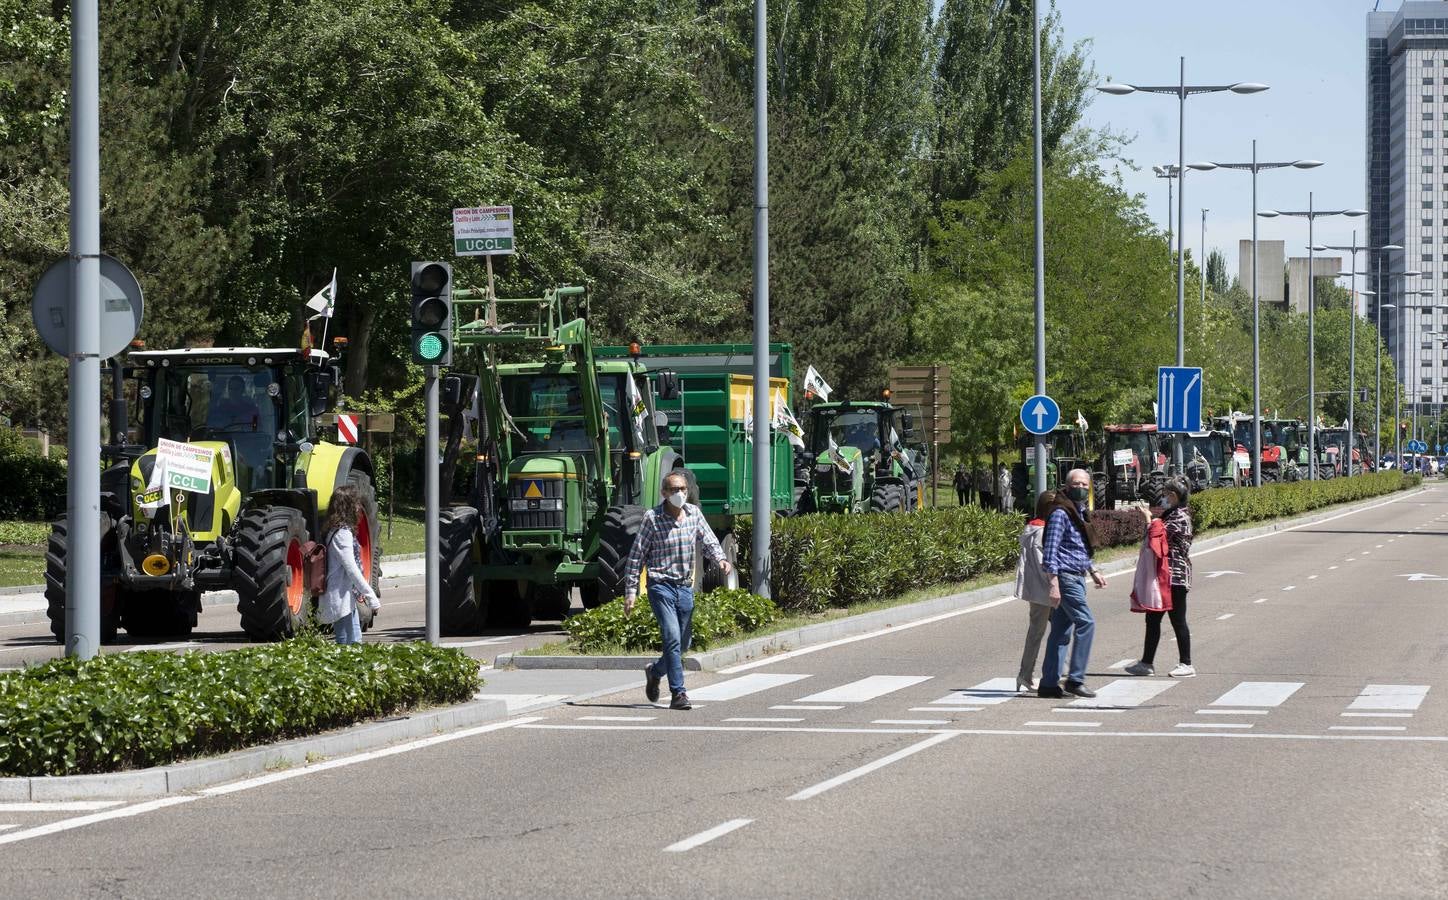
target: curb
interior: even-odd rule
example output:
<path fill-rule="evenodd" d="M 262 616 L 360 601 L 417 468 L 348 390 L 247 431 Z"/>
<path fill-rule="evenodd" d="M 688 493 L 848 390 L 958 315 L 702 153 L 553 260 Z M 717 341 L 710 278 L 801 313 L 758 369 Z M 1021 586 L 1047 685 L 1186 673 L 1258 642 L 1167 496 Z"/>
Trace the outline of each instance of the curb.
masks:
<path fill-rule="evenodd" d="M 394 717 L 315 736 L 235 752 L 216 757 L 126 772 L 86 775 L 0 778 L 0 802 L 30 802 L 71 800 L 132 800 L 165 796 L 312 763 L 318 756 L 330 758 L 382 747 L 407 740 L 507 718 L 507 704 L 499 700 L 482 700 Z"/>
<path fill-rule="evenodd" d="M 756 638 L 683 658 L 684 668 L 693 671 L 707 671 L 782 652 L 907 624 L 1011 595 L 1015 585 L 1013 578 L 966 592 L 824 622 Z M 1306 525 L 1347 513 L 1354 513 L 1411 498 L 1427 491 L 1426 486 L 1415 490 L 1405 491 L 1356 503 L 1336 506 L 1302 516 L 1227 532 L 1193 543 L 1194 554 Z M 657 657 L 631 656 L 533 656 L 521 654 L 501 654 L 494 663 L 497 668 L 509 666 L 519 669 L 628 669 L 648 663 Z M 1126 556 L 1100 565 L 1101 572 L 1108 575 L 1135 570 L 1136 558 Z"/>

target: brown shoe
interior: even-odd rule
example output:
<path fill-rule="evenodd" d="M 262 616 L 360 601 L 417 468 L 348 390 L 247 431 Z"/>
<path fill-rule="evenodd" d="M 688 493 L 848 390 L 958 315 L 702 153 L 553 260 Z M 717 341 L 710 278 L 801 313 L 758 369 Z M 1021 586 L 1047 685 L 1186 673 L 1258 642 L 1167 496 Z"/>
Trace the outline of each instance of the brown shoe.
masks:
<path fill-rule="evenodd" d="M 692 705 L 685 691 L 672 692 L 672 697 L 670 709 L 677 710 L 692 710 Z"/>

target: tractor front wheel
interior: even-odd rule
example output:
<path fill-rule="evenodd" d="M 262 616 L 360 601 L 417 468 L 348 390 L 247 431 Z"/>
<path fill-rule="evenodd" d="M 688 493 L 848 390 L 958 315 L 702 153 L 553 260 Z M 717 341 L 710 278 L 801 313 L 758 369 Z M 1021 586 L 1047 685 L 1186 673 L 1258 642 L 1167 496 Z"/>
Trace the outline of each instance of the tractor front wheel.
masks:
<path fill-rule="evenodd" d="M 235 586 L 238 597 L 237 607 L 244 631 L 254 641 L 277 641 L 293 636 L 306 621 L 308 601 L 303 581 L 301 545 L 309 539 L 302 512 L 286 507 L 250 509 L 238 517 L 233 532 Z"/>
<path fill-rule="evenodd" d="M 440 631 L 445 636 L 476 635 L 481 633 L 486 623 L 488 602 L 473 574 L 473 565 L 477 557 L 475 542 L 479 527 L 479 516 L 475 509 L 468 507 L 455 507 L 439 511 L 439 554 L 442 568 L 440 582 Z"/>
<path fill-rule="evenodd" d="M 891 513 L 904 511 L 905 505 L 904 486 L 892 484 L 876 484 L 870 499 L 870 512 L 881 513 Z"/>
<path fill-rule="evenodd" d="M 47 603 L 47 613 L 52 633 L 58 643 L 64 643 L 66 634 L 65 602 L 66 596 L 65 587 L 68 552 L 68 520 L 63 517 L 52 524 L 46 550 L 45 588 L 44 593 Z M 115 588 L 103 584 L 101 594 L 101 643 L 107 644 L 116 642 L 119 622 Z M 113 537 L 113 522 L 107 514 L 101 513 L 100 531 L 103 549 L 107 540 Z"/>
<path fill-rule="evenodd" d="M 642 525 L 645 511 L 641 506 L 625 505 L 607 509 L 600 534 L 597 558 L 599 573 L 596 591 L 591 595 L 585 591 L 584 598 L 585 606 L 591 598 L 596 607 L 624 594 L 627 561 Z"/>

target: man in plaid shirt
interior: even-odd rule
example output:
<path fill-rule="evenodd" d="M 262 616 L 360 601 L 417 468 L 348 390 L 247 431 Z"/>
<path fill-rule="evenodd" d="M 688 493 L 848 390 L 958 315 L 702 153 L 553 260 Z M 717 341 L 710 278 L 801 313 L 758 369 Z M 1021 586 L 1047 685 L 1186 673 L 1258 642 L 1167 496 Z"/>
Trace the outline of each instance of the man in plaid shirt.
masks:
<path fill-rule="evenodd" d="M 691 624 L 694 602 L 692 585 L 696 548 L 701 543 L 707 556 L 728 574 L 731 568 L 714 533 L 698 507 L 687 503 L 688 482 L 680 470 L 670 471 L 663 481 L 664 502 L 646 513 L 628 559 L 625 571 L 625 613 L 630 614 L 635 603 L 642 570 L 648 569 L 648 600 L 661 629 L 663 649 L 661 660 L 646 666 L 646 695 L 650 703 L 658 702 L 661 673 L 667 673 L 672 696 L 670 708 L 682 710 L 692 709 L 685 690 L 681 656 L 691 643 Z"/>

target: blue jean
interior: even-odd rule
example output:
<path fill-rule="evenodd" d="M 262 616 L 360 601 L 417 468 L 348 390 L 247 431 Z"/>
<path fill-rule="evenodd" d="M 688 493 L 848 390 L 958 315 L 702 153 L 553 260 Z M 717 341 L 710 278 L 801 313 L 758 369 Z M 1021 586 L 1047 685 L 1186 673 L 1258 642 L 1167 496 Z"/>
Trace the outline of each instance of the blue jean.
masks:
<path fill-rule="evenodd" d="M 1059 577 L 1061 599 L 1058 607 L 1052 612 L 1048 639 L 1042 667 L 1041 686 L 1056 687 L 1067 660 L 1067 643 L 1071 640 L 1070 666 L 1066 676 L 1067 682 L 1084 683 L 1094 632 L 1094 619 L 1087 604 L 1085 576 L 1062 573 Z"/>
<path fill-rule="evenodd" d="M 647 585 L 648 601 L 661 629 L 663 650 L 661 658 L 650 666 L 650 673 L 656 676 L 666 672 L 671 692 L 680 692 L 685 690 L 682 662 L 682 654 L 688 650 L 691 643 L 691 624 L 694 605 L 693 591 L 691 587 L 651 582 Z"/>
<path fill-rule="evenodd" d="M 334 637 L 337 644 L 357 644 L 361 642 L 361 631 L 360 620 L 357 609 L 354 607 L 348 615 L 332 623 Z"/>

